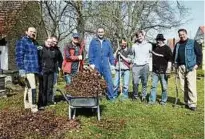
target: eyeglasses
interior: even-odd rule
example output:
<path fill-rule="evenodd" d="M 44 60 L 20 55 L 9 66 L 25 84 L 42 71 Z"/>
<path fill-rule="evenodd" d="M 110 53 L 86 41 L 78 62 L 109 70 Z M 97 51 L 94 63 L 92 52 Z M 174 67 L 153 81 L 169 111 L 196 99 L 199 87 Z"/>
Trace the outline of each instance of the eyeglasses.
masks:
<path fill-rule="evenodd" d="M 102 30 L 101 32 L 97 32 L 100 33 L 104 33 Z"/>

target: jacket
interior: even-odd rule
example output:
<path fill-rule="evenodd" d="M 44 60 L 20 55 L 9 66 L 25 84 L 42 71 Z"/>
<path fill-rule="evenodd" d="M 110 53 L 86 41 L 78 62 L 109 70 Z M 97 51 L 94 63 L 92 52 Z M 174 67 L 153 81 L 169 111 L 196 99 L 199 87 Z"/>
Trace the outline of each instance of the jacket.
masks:
<path fill-rule="evenodd" d="M 188 71 L 191 71 L 196 64 L 199 66 L 201 64 L 202 60 L 202 52 L 199 47 L 197 42 L 195 40 L 189 39 L 184 43 L 186 43 L 185 46 L 185 65 Z M 174 52 L 174 63 L 177 64 L 178 62 L 178 53 L 179 53 L 178 51 L 180 46 L 180 42 L 178 42 L 175 47 Z"/>
<path fill-rule="evenodd" d="M 83 69 L 83 65 L 84 61 L 83 60 L 79 60 L 78 57 L 78 56 L 83 54 L 84 47 L 85 45 L 83 41 L 82 43 L 77 45 L 77 47 L 72 44 L 72 42 L 71 42 L 65 46 L 64 49 L 64 57 L 62 65 L 62 69 L 64 73 L 71 73 L 72 69 L 72 64 L 75 62 L 79 62 L 77 63 L 81 65 L 77 65 L 79 66 L 79 70 L 82 70 Z M 77 49 L 79 49 L 79 50 L 76 54 Z"/>
<path fill-rule="evenodd" d="M 37 43 L 33 40 L 26 36 L 25 36 L 20 39 L 20 40 L 16 42 L 15 54 L 16 58 L 16 63 L 19 70 L 25 70 L 26 73 L 39 73 L 39 65 L 38 56 Z"/>
<path fill-rule="evenodd" d="M 172 52 L 169 46 L 165 45 L 161 47 L 159 46 L 155 46 L 157 47 L 153 48 L 152 54 L 153 66 L 153 72 L 157 73 L 158 74 L 165 74 L 167 69 L 168 63 L 168 62 L 172 62 Z"/>
<path fill-rule="evenodd" d="M 55 63 L 57 56 L 57 55 L 53 47 L 49 47 L 49 48 L 45 46 L 44 46 L 42 50 L 39 51 L 39 58 L 40 62 L 39 60 L 41 67 L 41 71 L 42 73 L 51 72 L 55 72 Z"/>
<path fill-rule="evenodd" d="M 54 50 L 56 54 L 55 63 L 55 72 L 58 72 L 58 68 L 62 68 L 63 57 L 62 56 L 61 52 L 57 46 L 53 48 L 55 49 Z"/>
<path fill-rule="evenodd" d="M 94 38 L 91 42 L 89 48 L 89 55 L 88 53 L 89 61 L 89 65 L 94 64 L 96 69 L 98 69 L 98 71 L 102 71 L 99 69 L 108 69 L 106 68 L 110 69 L 110 64 L 113 65 L 115 64 L 115 60 L 113 54 L 113 50 L 111 46 L 111 44 L 109 40 L 105 39 L 102 40 L 102 45 L 99 39 L 98 38 Z"/>

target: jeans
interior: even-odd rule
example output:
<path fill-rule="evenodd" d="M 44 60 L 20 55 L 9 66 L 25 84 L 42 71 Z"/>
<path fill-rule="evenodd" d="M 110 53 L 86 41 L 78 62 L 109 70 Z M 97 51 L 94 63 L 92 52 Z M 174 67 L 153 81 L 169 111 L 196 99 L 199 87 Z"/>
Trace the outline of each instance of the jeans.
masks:
<path fill-rule="evenodd" d="M 156 102 L 156 98 L 157 88 L 158 81 L 160 81 L 161 86 L 162 90 L 161 102 L 162 102 L 166 103 L 167 101 L 168 96 L 167 95 L 167 83 L 168 79 L 166 75 L 167 74 L 158 74 L 153 72 L 152 79 L 152 83 L 151 92 L 149 98 L 149 102 L 154 103 Z"/>
<path fill-rule="evenodd" d="M 140 79 L 141 79 L 142 87 L 142 98 L 145 98 L 147 95 L 147 86 L 149 71 L 149 66 L 148 64 L 140 66 L 139 66 L 135 64 L 134 65 L 132 69 L 133 75 L 133 95 L 136 99 L 138 96 L 138 88 Z"/>
<path fill-rule="evenodd" d="M 65 73 L 64 77 L 66 82 L 66 85 L 69 85 L 71 83 L 72 77 L 76 75 L 77 73 L 77 71 L 73 71 L 72 73 Z"/>
<path fill-rule="evenodd" d="M 118 89 L 120 85 L 120 76 L 121 76 L 123 80 L 123 86 L 122 90 L 123 96 L 124 98 L 128 98 L 129 81 L 130 71 L 128 70 L 121 70 L 121 75 L 120 75 L 120 71 L 118 70 L 116 70 L 116 72 L 114 80 L 114 97 L 116 98 L 118 95 Z"/>

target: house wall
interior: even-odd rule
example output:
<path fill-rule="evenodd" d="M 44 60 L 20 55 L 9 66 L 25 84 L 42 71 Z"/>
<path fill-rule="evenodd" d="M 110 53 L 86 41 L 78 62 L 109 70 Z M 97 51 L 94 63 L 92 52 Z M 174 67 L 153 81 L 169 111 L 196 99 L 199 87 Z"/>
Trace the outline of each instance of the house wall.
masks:
<path fill-rule="evenodd" d="M 30 1 L 26 3 L 26 7 L 25 5 L 24 8 L 18 15 L 16 23 L 12 28 L 10 32 L 7 36 L 8 45 L 9 53 L 8 52 L 9 69 L 13 70 L 17 69 L 15 62 L 15 45 L 17 40 L 21 38 L 24 34 L 27 29 L 27 28 L 32 26 L 36 28 L 37 30 L 37 41 L 41 44 L 46 37 L 47 36 L 44 24 L 43 24 L 41 16 L 40 5 L 35 1 Z"/>
<path fill-rule="evenodd" d="M 0 52 L 1 50 L 0 59 L 0 69 L 4 70 L 8 70 L 8 48 L 5 44 L 5 46 L 0 46 Z"/>

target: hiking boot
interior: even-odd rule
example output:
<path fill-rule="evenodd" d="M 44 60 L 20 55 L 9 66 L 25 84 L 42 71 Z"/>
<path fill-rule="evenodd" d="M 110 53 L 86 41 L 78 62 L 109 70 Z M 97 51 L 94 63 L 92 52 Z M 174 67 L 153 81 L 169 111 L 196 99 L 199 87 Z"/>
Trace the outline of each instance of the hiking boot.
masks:
<path fill-rule="evenodd" d="M 46 107 L 43 106 L 39 107 L 39 110 L 45 110 L 45 108 Z"/>
<path fill-rule="evenodd" d="M 133 96 L 132 99 L 134 101 L 138 101 L 139 99 L 139 97 L 137 96 Z"/>
<path fill-rule="evenodd" d="M 34 108 L 31 108 L 31 112 L 34 113 L 38 112 L 38 109 L 36 107 L 32 107 Z"/>
<path fill-rule="evenodd" d="M 24 108 L 26 109 L 30 109 L 31 108 L 29 104 L 24 104 Z"/>
<path fill-rule="evenodd" d="M 148 105 L 154 105 L 155 103 L 151 101 L 150 102 L 149 100 Z"/>
<path fill-rule="evenodd" d="M 161 100 L 160 105 L 165 106 L 166 104 L 167 103 L 162 101 Z"/>
<path fill-rule="evenodd" d="M 190 107 L 189 109 L 192 111 L 196 111 L 196 107 Z"/>

